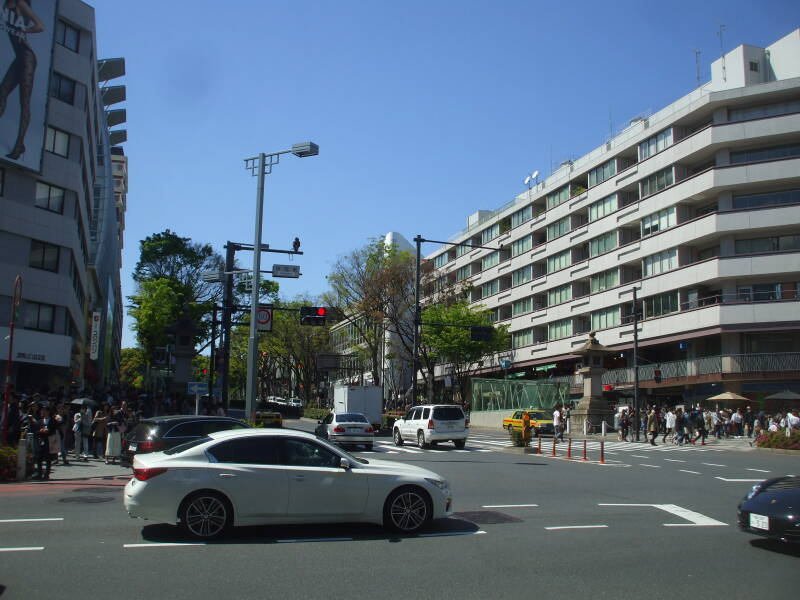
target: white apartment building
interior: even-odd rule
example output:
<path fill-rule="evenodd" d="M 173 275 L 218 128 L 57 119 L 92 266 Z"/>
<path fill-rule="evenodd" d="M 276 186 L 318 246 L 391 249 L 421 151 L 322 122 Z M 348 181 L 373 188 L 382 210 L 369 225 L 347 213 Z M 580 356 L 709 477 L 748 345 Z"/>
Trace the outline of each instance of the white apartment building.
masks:
<path fill-rule="evenodd" d="M 512 372 L 527 371 L 526 377 L 548 374 L 571 381 L 578 358 L 570 353 L 586 341 L 590 329 L 614 353 L 606 359 L 605 389 L 626 395 L 632 386 L 632 296 L 634 287 L 642 304 L 639 331 L 641 385 L 645 392 L 672 400 L 697 401 L 724 390 L 737 392 L 755 400 L 788 387 L 800 392 L 800 28 L 766 48 L 742 45 L 712 63 L 712 80 L 647 118 L 638 118 L 616 137 L 575 161 L 565 162 L 545 179 L 496 210 L 477 212 L 468 218 L 468 227 L 449 241 L 498 248 L 494 250 L 446 246 L 428 255 L 445 282 L 471 282 L 471 301 L 492 311 L 494 322 L 508 325 L 512 338 Z M 495 359 L 479 370 L 484 377 L 502 374 Z"/>

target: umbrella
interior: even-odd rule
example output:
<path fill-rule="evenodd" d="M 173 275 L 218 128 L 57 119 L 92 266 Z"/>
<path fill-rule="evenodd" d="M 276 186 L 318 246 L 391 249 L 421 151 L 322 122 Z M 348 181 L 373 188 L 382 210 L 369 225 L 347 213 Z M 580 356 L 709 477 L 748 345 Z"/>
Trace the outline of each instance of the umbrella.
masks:
<path fill-rule="evenodd" d="M 800 400 L 800 394 L 795 393 L 788 390 L 785 390 L 766 397 L 765 399 L 782 400 Z"/>
<path fill-rule="evenodd" d="M 750 401 L 749 399 L 739 395 L 732 392 L 724 392 L 709 398 L 706 400 L 713 401 Z"/>
<path fill-rule="evenodd" d="M 78 398 L 71 401 L 70 404 L 73 405 L 93 407 L 96 406 L 96 402 L 90 398 L 85 397 L 83 398 Z"/>

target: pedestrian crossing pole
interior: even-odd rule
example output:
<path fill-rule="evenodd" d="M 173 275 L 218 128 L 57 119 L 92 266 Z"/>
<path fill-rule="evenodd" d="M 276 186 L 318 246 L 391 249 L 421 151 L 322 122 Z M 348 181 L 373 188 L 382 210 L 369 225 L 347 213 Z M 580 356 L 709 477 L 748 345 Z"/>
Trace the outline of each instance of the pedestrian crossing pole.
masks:
<path fill-rule="evenodd" d="M 587 461 L 587 442 L 584 438 L 583 443 L 583 450 L 582 461 Z"/>

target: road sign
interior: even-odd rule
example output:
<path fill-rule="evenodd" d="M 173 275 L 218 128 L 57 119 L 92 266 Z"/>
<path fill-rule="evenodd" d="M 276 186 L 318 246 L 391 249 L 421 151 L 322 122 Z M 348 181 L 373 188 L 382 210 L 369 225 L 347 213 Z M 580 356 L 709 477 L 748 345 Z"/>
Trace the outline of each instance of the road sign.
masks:
<path fill-rule="evenodd" d="M 272 331 L 272 315 L 273 311 L 272 306 L 261 305 L 257 310 L 256 316 L 257 330 L 260 331 Z"/>
<path fill-rule="evenodd" d="M 208 387 L 207 382 L 188 382 L 188 393 L 192 395 L 204 395 L 208 393 Z"/>
<path fill-rule="evenodd" d="M 299 278 L 300 274 L 300 267 L 297 265 L 283 265 L 273 264 L 272 269 L 272 276 L 278 278 Z"/>

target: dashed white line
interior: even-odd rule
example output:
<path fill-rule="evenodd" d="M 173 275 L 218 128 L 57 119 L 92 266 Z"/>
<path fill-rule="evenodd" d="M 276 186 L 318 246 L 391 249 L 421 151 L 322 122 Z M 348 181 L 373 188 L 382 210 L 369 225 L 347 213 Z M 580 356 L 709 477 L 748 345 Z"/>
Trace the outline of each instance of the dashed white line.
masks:
<path fill-rule="evenodd" d="M 9 523 L 32 522 L 55 521 L 63 521 L 65 518 L 22 518 L 20 519 L 6 519 L 0 520 L 0 523 Z"/>
<path fill-rule="evenodd" d="M 575 526 L 553 526 L 543 528 L 546 530 L 558 530 L 581 529 L 609 528 L 608 525 L 579 525 Z"/>
<path fill-rule="evenodd" d="M 166 542 L 164 543 L 151 543 L 129 544 L 124 544 L 123 548 L 129 549 L 138 548 L 169 547 L 192 546 L 202 546 L 207 544 L 201 542 L 191 543 L 186 542 L 182 543 L 173 542 L 173 543 Z"/>
<path fill-rule="evenodd" d="M 727 482 L 760 482 L 764 480 L 762 479 L 737 478 L 725 478 L 716 476 L 716 479 Z"/>
<path fill-rule="evenodd" d="M 747 468 L 746 470 L 754 472 L 766 473 L 770 473 L 772 471 L 767 470 L 751 468 Z"/>
<path fill-rule="evenodd" d="M 687 473 L 700 475 L 702 473 L 694 471 L 682 469 L 679 469 L 679 471 Z"/>
<path fill-rule="evenodd" d="M 703 465 L 707 466 L 722 467 L 726 467 L 726 465 L 711 463 L 700 463 Z"/>
<path fill-rule="evenodd" d="M 655 465 L 646 464 L 640 463 L 639 466 L 649 467 L 654 468 L 661 468 L 661 466 Z"/>
<path fill-rule="evenodd" d="M 45 547 L 11 547 L 7 548 L 0 548 L 0 552 L 13 552 L 34 551 L 39 551 L 44 550 Z"/>
<path fill-rule="evenodd" d="M 536 504 L 501 504 L 499 505 L 483 505 L 482 508 L 518 508 L 537 507 L 540 505 Z"/>
<path fill-rule="evenodd" d="M 432 533 L 418 534 L 417 537 L 445 537 L 450 536 L 473 535 L 477 535 L 486 534 L 487 532 L 483 530 L 479 530 L 475 531 L 453 532 Z"/>
<path fill-rule="evenodd" d="M 632 457 L 639 458 L 649 458 L 648 456 L 638 455 L 631 455 Z"/>
<path fill-rule="evenodd" d="M 674 462 L 679 462 L 683 463 L 687 462 L 685 460 L 675 459 L 664 459 L 665 461 Z"/>

